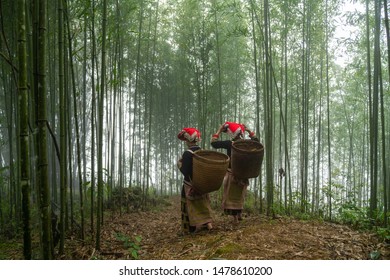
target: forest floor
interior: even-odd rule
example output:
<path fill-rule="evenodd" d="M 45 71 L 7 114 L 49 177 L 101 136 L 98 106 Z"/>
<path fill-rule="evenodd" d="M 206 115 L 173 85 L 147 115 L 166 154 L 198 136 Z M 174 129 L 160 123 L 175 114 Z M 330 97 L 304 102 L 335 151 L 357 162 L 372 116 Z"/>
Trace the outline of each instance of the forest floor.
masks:
<path fill-rule="evenodd" d="M 101 230 L 101 247 L 99 251 L 95 250 L 95 241 L 88 238 L 83 242 L 74 235 L 67 236 L 65 242 L 65 252 L 63 256 L 56 255 L 56 259 L 75 260 L 86 260 L 91 259 L 110 260 L 114 259 L 121 260 L 137 258 L 143 260 L 205 260 L 212 259 L 245 260 L 360 260 L 376 259 L 390 260 L 390 243 L 382 241 L 374 232 L 356 230 L 344 225 L 317 220 L 301 220 L 287 216 L 272 218 L 258 214 L 244 215 L 244 220 L 234 226 L 232 218 L 223 214 L 221 210 L 214 210 L 214 228 L 210 231 L 204 230 L 194 234 L 180 234 L 180 198 L 176 197 L 171 200 L 169 204 L 161 210 L 131 213 L 106 212 L 104 225 Z M 11 240 L 0 243 L 0 259 L 23 259 L 23 240 Z M 39 243 L 37 239 L 33 244 L 35 248 L 35 258 L 39 258 Z"/>
<path fill-rule="evenodd" d="M 223 215 L 221 211 L 214 211 L 214 228 L 210 231 L 204 230 L 194 234 L 180 234 L 180 199 L 176 198 L 171 204 L 161 211 L 144 212 L 108 216 L 102 231 L 100 252 L 94 250 L 94 244 L 81 246 L 79 242 L 66 240 L 67 247 L 65 259 L 132 259 L 135 251 L 139 259 L 152 260 L 204 260 L 211 259 L 254 260 L 258 259 L 271 260 L 345 260 L 390 259 L 390 244 L 380 240 L 375 233 L 358 231 L 344 225 L 314 220 L 299 220 L 288 217 L 269 218 L 263 215 L 246 215 L 243 221 L 236 225 L 232 223 L 231 217 Z"/>

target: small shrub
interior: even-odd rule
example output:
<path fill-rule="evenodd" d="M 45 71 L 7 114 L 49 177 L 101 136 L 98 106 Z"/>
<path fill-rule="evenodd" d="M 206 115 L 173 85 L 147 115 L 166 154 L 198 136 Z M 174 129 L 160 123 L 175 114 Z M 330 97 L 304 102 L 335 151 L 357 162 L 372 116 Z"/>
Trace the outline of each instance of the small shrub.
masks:
<path fill-rule="evenodd" d="M 378 227 L 376 230 L 377 233 L 380 237 L 381 238 L 385 241 L 388 242 L 390 242 L 390 228 L 388 227 L 386 228 Z"/>
<path fill-rule="evenodd" d="M 133 259 L 139 259 L 139 250 L 141 249 L 140 245 L 142 238 L 139 236 L 135 236 L 133 240 L 131 237 L 130 237 L 121 233 L 116 233 L 116 238 L 124 243 L 124 247 L 128 250 Z"/>

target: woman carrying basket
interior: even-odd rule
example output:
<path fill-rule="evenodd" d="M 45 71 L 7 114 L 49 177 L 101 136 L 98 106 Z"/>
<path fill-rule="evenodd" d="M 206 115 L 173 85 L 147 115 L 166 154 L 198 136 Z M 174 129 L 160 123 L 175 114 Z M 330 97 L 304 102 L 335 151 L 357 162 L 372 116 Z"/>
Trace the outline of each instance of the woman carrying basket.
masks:
<path fill-rule="evenodd" d="M 212 222 L 210 202 L 208 194 L 201 194 L 196 191 L 191 184 L 193 168 L 193 153 L 201 148 L 199 147 L 197 143 L 200 139 L 201 134 L 196 128 L 184 128 L 178 135 L 177 138 L 185 142 L 188 148 L 182 155 L 182 158 L 178 160 L 177 165 L 184 177 L 183 185 L 181 193 L 181 212 L 182 228 L 183 232 L 197 232 L 203 228 L 212 229 Z"/>
<path fill-rule="evenodd" d="M 222 206 L 224 210 L 225 214 L 233 216 L 233 222 L 238 224 L 238 221 L 242 220 L 242 211 L 244 206 L 246 190 L 249 183 L 249 179 L 240 179 L 233 176 L 231 169 L 231 164 L 229 161 L 229 167 L 223 182 L 224 190 L 222 202 Z M 232 122 L 226 122 L 220 126 L 216 133 L 212 135 L 211 144 L 212 147 L 217 149 L 221 148 L 227 150 L 227 154 L 231 159 L 231 151 L 233 142 L 240 139 L 243 139 L 245 131 L 247 131 L 251 140 L 258 141 L 259 143 L 259 139 L 255 136 L 255 133 L 247 129 L 245 125 Z M 232 140 L 218 140 L 219 136 L 222 132 L 227 133 L 231 136 Z"/>

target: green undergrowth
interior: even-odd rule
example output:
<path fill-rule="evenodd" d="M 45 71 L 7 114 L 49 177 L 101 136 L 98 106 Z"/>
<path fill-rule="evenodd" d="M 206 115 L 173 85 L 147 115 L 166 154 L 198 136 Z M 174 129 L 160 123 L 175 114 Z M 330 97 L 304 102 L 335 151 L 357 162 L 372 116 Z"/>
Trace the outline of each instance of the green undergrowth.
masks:
<path fill-rule="evenodd" d="M 23 258 L 23 257 L 20 252 L 23 252 L 23 245 L 19 243 L 17 243 L 10 241 L 0 241 L 0 260 L 6 260 L 19 259 Z"/>

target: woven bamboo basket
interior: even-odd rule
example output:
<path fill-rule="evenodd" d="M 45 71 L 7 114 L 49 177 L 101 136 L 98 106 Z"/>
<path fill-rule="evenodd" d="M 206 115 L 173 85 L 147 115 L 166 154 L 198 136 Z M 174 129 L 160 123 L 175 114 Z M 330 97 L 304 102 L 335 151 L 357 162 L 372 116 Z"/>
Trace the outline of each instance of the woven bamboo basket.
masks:
<path fill-rule="evenodd" d="M 218 190 L 221 186 L 229 164 L 229 157 L 225 154 L 216 151 L 204 150 L 197 150 L 193 155 L 193 166 L 192 185 L 198 192 L 203 193 L 209 193 Z"/>
<path fill-rule="evenodd" d="M 231 167 L 233 175 L 237 178 L 253 178 L 257 177 L 260 173 L 262 163 L 264 155 L 264 146 L 260 143 L 254 140 L 250 140 L 242 139 L 233 142 L 232 146 L 231 157 Z"/>

